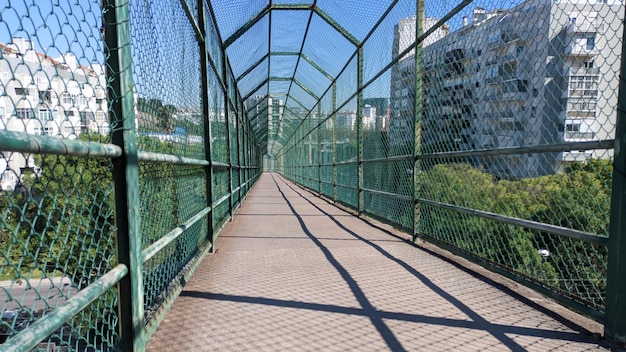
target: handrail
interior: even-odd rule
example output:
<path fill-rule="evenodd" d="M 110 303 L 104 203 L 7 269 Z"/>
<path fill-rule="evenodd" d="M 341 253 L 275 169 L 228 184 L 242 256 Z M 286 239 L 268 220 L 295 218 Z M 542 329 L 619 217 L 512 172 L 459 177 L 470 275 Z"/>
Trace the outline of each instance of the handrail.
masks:
<path fill-rule="evenodd" d="M 119 264 L 104 275 L 69 299 L 61 306 L 57 309 L 41 318 L 11 338 L 2 345 L 2 350 L 8 352 L 26 352 L 36 347 L 38 344 L 95 300 L 117 284 L 122 278 L 128 274 L 128 269 L 124 264 Z"/>

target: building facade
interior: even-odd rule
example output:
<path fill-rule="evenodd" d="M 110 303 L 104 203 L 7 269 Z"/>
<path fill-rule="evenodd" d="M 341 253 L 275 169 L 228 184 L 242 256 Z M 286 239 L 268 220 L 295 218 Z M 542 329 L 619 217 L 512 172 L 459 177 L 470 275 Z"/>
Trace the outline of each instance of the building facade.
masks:
<path fill-rule="evenodd" d="M 481 8 L 475 9 L 472 21 L 423 49 L 423 105 L 421 133 L 422 153 L 432 153 L 460 150 L 507 148 L 574 142 L 600 141 L 614 138 L 623 15 L 624 7 L 621 1 L 571 1 L 529 0 L 512 9 L 486 11 Z M 498 177 L 507 178 L 534 177 L 561 171 L 569 162 L 611 157 L 610 150 L 587 150 L 555 153 L 519 154 L 472 160 L 476 164 Z M 392 96 L 395 82 L 401 82 L 408 91 L 408 99 L 414 99 L 415 59 L 410 57 L 400 61 L 398 74 L 392 76 Z M 397 110 L 405 125 L 413 126 L 414 102 L 396 99 L 392 107 L 392 129 Z M 390 132 L 390 139 L 395 143 L 406 143 L 399 137 Z M 402 127 L 402 120 L 394 124 Z"/>
<path fill-rule="evenodd" d="M 87 66 L 81 65 L 73 54 L 66 54 L 57 58 L 52 58 L 41 52 L 35 51 L 33 42 L 23 38 L 13 38 L 10 44 L 0 44 L 0 128 L 12 131 L 66 138 L 76 138 L 79 134 L 91 132 L 109 133 L 109 126 L 107 114 L 106 85 L 103 67 L 97 63 Z M 19 153 L 3 153 L 0 172 L 2 176 L 2 190 L 13 190 L 20 180 L 23 169 L 36 169 L 33 160 Z"/>

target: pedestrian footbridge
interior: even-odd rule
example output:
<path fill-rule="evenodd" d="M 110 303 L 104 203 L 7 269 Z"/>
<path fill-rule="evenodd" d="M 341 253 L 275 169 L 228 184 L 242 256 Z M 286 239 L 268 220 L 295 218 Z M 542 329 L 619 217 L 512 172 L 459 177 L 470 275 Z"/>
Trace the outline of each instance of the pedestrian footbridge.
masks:
<path fill-rule="evenodd" d="M 0 351 L 190 351 L 553 350 L 576 351 L 626 348 L 626 191 L 626 92 L 623 53 L 625 8 L 622 0 L 431 1 L 427 0 L 88 0 L 77 2 L 19 0 L 0 5 Z"/>

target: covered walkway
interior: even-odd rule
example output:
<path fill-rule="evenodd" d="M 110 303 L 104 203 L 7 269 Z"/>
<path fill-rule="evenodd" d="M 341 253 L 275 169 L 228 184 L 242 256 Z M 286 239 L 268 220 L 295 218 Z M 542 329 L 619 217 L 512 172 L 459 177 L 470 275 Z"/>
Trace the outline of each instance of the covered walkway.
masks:
<path fill-rule="evenodd" d="M 482 271 L 469 264 L 458 265 L 453 257 L 427 244 L 412 246 L 408 237 L 374 222 L 366 222 L 332 205 L 275 174 L 265 173 L 260 178 L 235 216 L 235 221 L 228 224 L 217 239 L 215 253 L 206 257 L 149 342 L 148 351 L 354 351 L 479 350 L 483 351 L 526 350 L 596 351 L 604 349 L 594 330 L 601 331 L 602 327 L 557 306 L 529 290 Z"/>

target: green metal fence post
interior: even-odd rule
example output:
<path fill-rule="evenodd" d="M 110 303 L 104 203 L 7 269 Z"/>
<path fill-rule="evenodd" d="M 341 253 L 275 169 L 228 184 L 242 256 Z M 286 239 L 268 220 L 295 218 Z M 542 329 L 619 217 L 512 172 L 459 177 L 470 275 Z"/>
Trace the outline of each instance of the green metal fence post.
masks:
<path fill-rule="evenodd" d="M 322 109 L 321 104 L 322 103 L 318 102 L 318 125 L 317 129 L 318 137 L 317 139 L 318 147 L 318 191 L 321 196 L 322 192 L 322 169 L 321 165 L 323 161 L 322 158 L 323 152 L 322 154 L 322 150 L 323 144 L 320 142 L 322 141 L 321 136 L 321 131 L 322 129 L 320 124 L 319 126 L 319 123 L 321 119 L 322 113 Z"/>
<path fill-rule="evenodd" d="M 232 166 L 230 135 L 230 122 L 231 116 L 230 111 L 231 107 L 230 104 L 229 93 L 228 66 L 228 60 L 225 47 L 221 49 L 222 59 L 222 73 L 223 81 L 226 86 L 226 90 L 224 93 L 224 113 L 226 141 L 227 158 L 226 162 L 228 165 L 228 172 L 229 186 L 228 190 L 229 194 L 229 221 L 233 221 L 233 217 L 234 213 L 233 208 L 234 208 L 233 195 L 232 171 L 233 165 Z"/>
<path fill-rule="evenodd" d="M 361 216 L 364 208 L 364 195 L 363 186 L 364 182 L 363 177 L 363 102 L 363 48 L 361 44 L 357 50 L 357 87 L 358 87 L 356 119 L 357 137 L 357 190 L 358 198 L 357 207 L 358 215 Z"/>
<path fill-rule="evenodd" d="M 201 33 L 204 39 L 200 44 L 201 91 L 202 93 L 202 112 L 204 127 L 203 135 L 204 139 L 204 151 L 205 159 L 211 163 L 204 167 L 205 175 L 206 200 L 207 206 L 211 207 L 213 200 L 213 181 L 214 177 L 213 172 L 211 138 L 212 136 L 210 116 L 209 89 L 209 84 L 208 67 L 209 63 L 208 50 L 206 40 L 206 27 L 205 23 L 207 19 L 206 14 L 207 9 L 204 6 L 204 0 L 197 0 L 198 17 L 198 21 Z M 214 226 L 214 210 L 213 207 L 207 216 L 207 236 L 210 242 L 211 247 L 210 251 L 213 252 L 215 249 Z M 208 20 L 211 20 L 211 16 L 208 16 Z"/>
<path fill-rule="evenodd" d="M 611 204 L 611 213 L 609 229 L 607 281 L 605 307 L 605 326 L 604 330 L 606 338 L 613 343 L 622 348 L 626 347 L 626 281 L 623 276 L 626 271 L 626 220 L 624 216 L 626 209 L 626 67 L 624 59 L 626 55 L 626 45 L 622 45 L 620 76 L 615 141 L 615 149 Z M 626 25 L 624 25 L 622 39 L 626 34 Z"/>
<path fill-rule="evenodd" d="M 337 183 L 338 179 L 337 174 L 337 147 L 336 149 L 337 141 L 337 115 L 335 110 L 337 109 L 337 86 L 335 80 L 332 84 L 332 98 L 331 113 L 333 114 L 332 121 L 332 144 L 333 166 L 333 201 L 336 202 L 338 198 L 338 194 Z"/>
<path fill-rule="evenodd" d="M 308 155 L 309 163 L 308 161 L 309 177 L 309 188 L 312 189 L 313 187 L 313 168 L 312 163 L 313 151 L 312 153 L 313 145 L 312 128 L 313 126 L 312 121 L 311 114 L 308 119 L 309 121 L 308 136 L 309 142 Z"/>
<path fill-rule="evenodd" d="M 115 221 L 117 232 L 117 245 L 118 262 L 127 266 L 129 273 L 118 283 L 119 299 L 119 312 L 120 350 L 129 351 L 141 351 L 145 350 L 144 329 L 144 301 L 142 265 L 142 245 L 140 228 L 139 179 L 139 169 L 137 153 L 131 56 L 130 41 L 129 5 L 127 0 L 106 0 L 103 4 L 103 18 L 105 25 L 105 42 L 110 120 L 113 126 L 111 135 L 112 143 L 121 147 L 123 151 L 122 156 L 113 160 L 114 195 L 115 209 Z"/>
<path fill-rule="evenodd" d="M 422 79 L 423 75 L 422 68 L 422 42 L 416 44 L 415 53 L 415 109 L 414 132 L 413 165 L 413 187 L 414 203 L 412 240 L 415 243 L 419 235 L 420 217 L 420 205 L 418 201 L 421 197 L 420 192 L 420 188 L 421 160 L 417 158 L 421 153 L 421 129 L 423 102 Z M 417 0 L 416 13 L 416 38 L 420 38 L 423 32 L 424 6 L 424 0 Z"/>
<path fill-rule="evenodd" d="M 238 203 L 240 206 L 242 199 L 242 179 L 241 156 L 241 146 L 240 125 L 241 121 L 242 111 L 241 107 L 239 105 L 239 110 L 236 115 L 236 126 L 235 124 L 237 139 L 237 147 L 236 145 L 237 153 L 237 164 L 238 168 L 237 175 L 237 180 L 238 184 L 237 187 L 238 199 Z"/>

